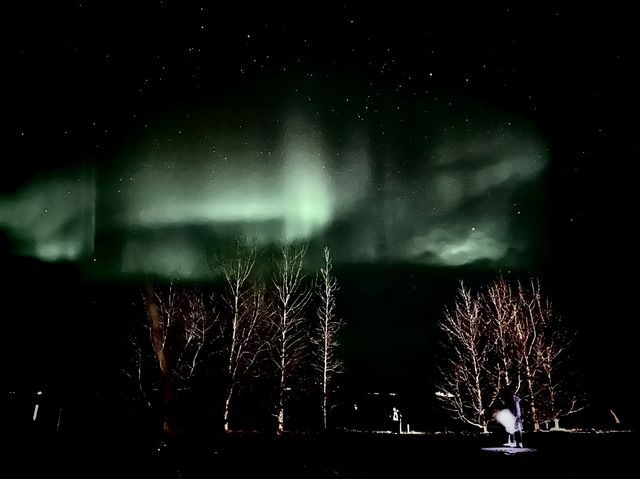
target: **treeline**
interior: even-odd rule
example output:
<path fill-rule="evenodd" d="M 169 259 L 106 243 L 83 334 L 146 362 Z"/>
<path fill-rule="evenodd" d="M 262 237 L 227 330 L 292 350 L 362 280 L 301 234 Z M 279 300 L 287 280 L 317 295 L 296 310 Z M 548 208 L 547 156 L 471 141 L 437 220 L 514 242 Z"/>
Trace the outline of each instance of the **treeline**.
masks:
<path fill-rule="evenodd" d="M 537 280 L 532 280 L 528 283 L 510 282 L 503 277 L 474 292 L 461 283 L 454 306 L 446 311 L 439 324 L 443 342 L 443 355 L 440 365 L 440 380 L 437 395 L 453 418 L 486 431 L 494 411 L 504 406 L 502 398 L 508 393 L 515 393 L 522 399 L 523 419 L 534 430 L 539 430 L 542 424 L 558 428 L 561 418 L 582 409 L 583 403 L 577 390 L 576 376 L 568 360 L 573 336 L 563 325 Z"/>
<path fill-rule="evenodd" d="M 211 420 L 207 415 L 218 415 L 217 422 L 225 432 L 238 427 L 253 429 L 270 422 L 278 433 L 285 432 L 289 419 L 288 408 L 292 399 L 304 395 L 315 404 L 318 428 L 327 429 L 333 377 L 342 369 L 336 352 L 342 321 L 336 316 L 335 301 L 338 285 L 332 271 L 332 262 L 329 249 L 325 247 L 322 268 L 313 276 L 305 275 L 303 268 L 306 246 L 284 246 L 272 261 L 268 272 L 261 266 L 265 263 L 254 247 L 237 240 L 233 250 L 218 261 L 223 285 L 208 288 L 179 284 L 147 284 L 142 288 L 126 350 L 127 354 L 123 370 L 127 385 L 127 396 L 136 410 L 153 418 L 166 434 L 170 434 L 185 425 L 185 416 L 203 423 Z M 236 414 L 240 407 L 246 413 L 248 406 L 260 409 L 273 420 L 252 425 L 234 418 L 256 417 L 260 414 Z"/>

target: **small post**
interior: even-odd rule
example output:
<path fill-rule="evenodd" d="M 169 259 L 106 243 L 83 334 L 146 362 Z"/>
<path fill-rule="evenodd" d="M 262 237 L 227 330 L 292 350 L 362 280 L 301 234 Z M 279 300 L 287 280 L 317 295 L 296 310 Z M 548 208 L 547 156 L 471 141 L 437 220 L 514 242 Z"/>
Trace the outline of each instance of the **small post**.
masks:
<path fill-rule="evenodd" d="M 39 409 L 39 405 L 37 401 L 34 408 L 33 416 L 32 418 L 34 423 L 36 421 Z M 38 396 L 42 396 L 42 391 L 39 391 L 35 394 Z M 37 400 L 39 399 L 37 398 L 36 398 Z"/>
<path fill-rule="evenodd" d="M 59 408 L 59 410 L 56 427 L 56 433 L 60 433 L 59 432 L 61 421 L 61 416 L 62 408 Z"/>

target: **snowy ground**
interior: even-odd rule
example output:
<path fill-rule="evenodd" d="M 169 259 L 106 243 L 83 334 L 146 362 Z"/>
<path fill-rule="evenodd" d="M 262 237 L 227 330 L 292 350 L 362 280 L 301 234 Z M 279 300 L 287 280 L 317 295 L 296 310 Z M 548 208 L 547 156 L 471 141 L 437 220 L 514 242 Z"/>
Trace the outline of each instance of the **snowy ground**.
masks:
<path fill-rule="evenodd" d="M 504 446 L 499 447 L 485 447 L 481 448 L 482 451 L 499 454 L 513 455 L 516 454 L 532 454 L 537 452 L 537 449 L 531 448 L 521 447 Z"/>

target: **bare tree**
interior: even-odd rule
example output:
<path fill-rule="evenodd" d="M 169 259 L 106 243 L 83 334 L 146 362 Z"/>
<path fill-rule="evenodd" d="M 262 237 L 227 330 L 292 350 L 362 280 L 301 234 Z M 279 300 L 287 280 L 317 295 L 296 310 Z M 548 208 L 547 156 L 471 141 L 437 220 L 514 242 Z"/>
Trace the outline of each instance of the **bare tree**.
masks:
<path fill-rule="evenodd" d="M 544 314 L 541 310 L 542 300 L 539 281 L 532 280 L 530 284 L 531 290 L 526 289 L 519 281 L 517 285 L 518 297 L 518 314 L 516 320 L 513 324 L 514 332 L 513 336 L 518 360 L 520 375 L 524 378 L 531 421 L 535 432 L 540 429 L 539 423 L 538 398 L 540 391 L 539 376 L 542 356 L 537 353 L 543 341 Z"/>
<path fill-rule="evenodd" d="M 481 301 L 461 282 L 458 292 L 458 296 L 453 310 L 446 310 L 444 318 L 439 325 L 444 334 L 447 350 L 447 358 L 441 370 L 441 382 L 436 393 L 446 409 L 450 411 L 454 417 L 466 423 L 480 428 L 486 433 L 489 417 L 487 409 L 494 401 L 499 393 L 500 375 L 492 356 L 494 346 L 490 332 L 493 325 L 482 313 Z"/>
<path fill-rule="evenodd" d="M 489 320 L 492 325 L 485 331 L 491 336 L 490 340 L 493 342 L 495 358 L 499 367 L 500 388 L 511 388 L 515 391 L 520 390 L 520 378 L 516 352 L 516 342 L 514 338 L 516 322 L 518 318 L 518 305 L 517 296 L 510 285 L 504 278 L 500 277 L 488 285 L 485 293 L 479 295 L 482 310 L 481 314 Z"/>
<path fill-rule="evenodd" d="M 183 304 L 179 317 L 179 323 L 176 327 L 176 340 L 174 348 L 174 355 L 175 359 L 174 374 L 177 380 L 182 383 L 190 382 L 195 373 L 197 367 L 205 360 L 204 353 L 206 348 L 215 341 L 214 326 L 218 318 L 215 309 L 210 310 L 205 303 L 205 295 L 199 288 L 188 287 L 181 290 Z"/>
<path fill-rule="evenodd" d="M 489 388 L 484 394 L 493 399 L 505 388 L 520 393 L 534 430 L 539 430 L 541 421 L 553 420 L 557 428 L 559 418 L 581 409 L 578 397 L 566 381 L 558 381 L 562 360 L 566 357 L 571 337 L 561 326 L 553 313 L 550 302 L 542 293 L 539 281 L 531 280 L 529 288 L 518 282 L 514 288 L 505 278 L 498 278 L 476 297 L 462 288 L 455 311 L 446 314 L 441 326 L 450 342 L 451 348 L 448 367 L 443 371 L 444 383 L 438 394 L 457 418 L 474 425 L 479 419 L 470 421 L 469 417 L 480 417 L 478 413 L 494 401 L 481 401 L 482 395 L 479 388 Z M 478 369 L 476 356 L 485 359 L 482 368 Z M 484 327 L 473 329 L 474 321 Z M 478 377 L 486 377 L 486 383 L 478 381 Z M 465 324 L 472 330 L 462 329 Z"/>
<path fill-rule="evenodd" d="M 567 383 L 558 381 L 561 363 L 568 351 L 571 337 L 561 326 L 558 319 L 554 316 L 551 302 L 543 294 L 539 280 L 531 279 L 527 287 L 518 281 L 515 289 L 509 287 L 503 278 L 497 281 L 502 289 L 511 291 L 513 298 L 511 302 L 515 307 L 514 321 L 510 322 L 514 371 L 513 376 L 517 377 L 518 386 L 523 386 L 523 394 L 533 430 L 538 431 L 542 421 L 553 420 L 557 428 L 560 417 L 580 410 L 578 397 Z"/>
<path fill-rule="evenodd" d="M 337 281 L 332 272 L 332 264 L 329 247 L 324 247 L 324 265 L 320 271 L 320 275 L 317 285 L 317 294 L 320 304 L 317 310 L 318 319 L 312 339 L 313 351 L 313 366 L 319 375 L 322 397 L 323 430 L 327 430 L 327 408 L 330 383 L 335 374 L 341 370 L 342 364 L 335 354 L 338 344 L 338 334 L 343 324 L 341 320 L 335 314 L 335 296 L 338 289 Z"/>
<path fill-rule="evenodd" d="M 563 325 L 558 316 L 554 314 L 553 308 L 550 300 L 542 295 L 539 283 L 532 283 L 532 315 L 537 319 L 539 340 L 535 342 L 531 354 L 537 365 L 538 372 L 535 382 L 539 391 L 538 395 L 539 413 L 537 417 L 540 422 L 553 421 L 555 429 L 559 429 L 559 419 L 584 409 L 584 399 L 578 394 L 576 385 L 571 383 L 574 376 L 568 369 L 567 360 L 569 359 L 570 347 L 575 335 L 569 332 Z"/>
<path fill-rule="evenodd" d="M 264 322 L 268 320 L 268 311 L 265 305 L 265 297 L 264 290 L 257 286 L 257 282 L 252 282 L 252 277 L 255 267 L 257 253 L 255 247 L 245 247 L 237 240 L 232 257 L 224 262 L 222 267 L 226 285 L 225 301 L 229 309 L 230 314 L 225 324 L 226 361 L 227 377 L 228 382 L 224 407 L 224 431 L 229 432 L 229 417 L 232 400 L 239 382 L 250 372 L 266 343 L 260 340 L 259 331 Z"/>
<path fill-rule="evenodd" d="M 278 377 L 278 395 L 276 411 L 277 427 L 278 434 L 284 433 L 284 428 L 286 393 L 290 389 L 293 375 L 302 362 L 309 344 L 308 331 L 305 327 L 304 310 L 310 298 L 311 292 L 304 284 L 303 261 L 307 247 L 283 246 L 280 257 L 273 280 L 275 291 L 275 299 L 273 307 L 271 350 Z"/>
<path fill-rule="evenodd" d="M 145 350 L 145 338 L 137 335 L 131 338 L 134 352 L 133 367 L 126 372 L 129 377 L 136 380 L 139 390 L 147 405 L 152 407 L 155 401 L 151 400 L 151 391 L 160 389 L 161 403 L 162 430 L 166 433 L 172 433 L 170 421 L 170 409 L 176 389 L 185 386 L 191 379 L 201 361 L 213 324 L 213 316 L 207 312 L 202 292 L 193 288 L 178 288 L 172 283 L 165 287 L 148 285 L 143 290 L 143 302 L 148 322 L 142 330 L 147 332 L 146 341 L 150 346 L 151 355 L 155 366 L 150 369 L 159 372 L 160 384 L 156 384 L 152 379 L 147 381 L 144 377 L 147 368 Z"/>

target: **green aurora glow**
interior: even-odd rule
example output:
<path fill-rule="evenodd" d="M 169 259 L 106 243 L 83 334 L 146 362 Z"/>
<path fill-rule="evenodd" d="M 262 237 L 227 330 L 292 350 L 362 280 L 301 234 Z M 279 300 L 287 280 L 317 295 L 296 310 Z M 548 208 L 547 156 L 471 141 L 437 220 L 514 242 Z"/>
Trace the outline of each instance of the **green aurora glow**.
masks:
<path fill-rule="evenodd" d="M 461 113 L 444 115 L 437 121 L 422 122 L 417 114 L 404 114 L 401 128 L 382 132 L 372 121 L 341 120 L 333 125 L 327 112 L 316 116 L 304 108 L 291 107 L 274 113 L 270 127 L 249 119 L 234 126 L 219 113 L 203 119 L 197 115 L 180 127 L 168 120 L 162 128 L 142 132 L 105 168 L 76 168 L 30 181 L 14 194 L 0 197 L 0 229 L 7 233 L 17 253 L 48 261 L 71 260 L 99 265 L 110 274 L 152 273 L 197 278 L 209 274 L 208 257 L 218 244 L 240 234 L 265 247 L 278 242 L 307 241 L 312 247 L 329 244 L 338 263 L 391 261 L 454 266 L 486 261 L 498 266 L 517 266 L 527 254 L 533 240 L 519 228 L 535 231 L 539 226 L 524 213 L 539 208 L 537 197 L 522 197 L 521 191 L 540 182 L 548 161 L 546 146 L 530 123 L 512 116 L 477 106 Z"/>

